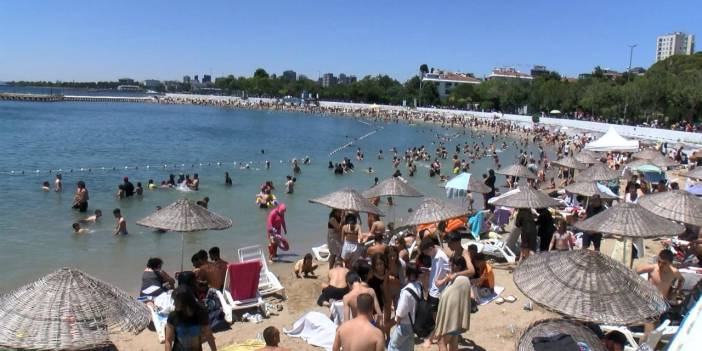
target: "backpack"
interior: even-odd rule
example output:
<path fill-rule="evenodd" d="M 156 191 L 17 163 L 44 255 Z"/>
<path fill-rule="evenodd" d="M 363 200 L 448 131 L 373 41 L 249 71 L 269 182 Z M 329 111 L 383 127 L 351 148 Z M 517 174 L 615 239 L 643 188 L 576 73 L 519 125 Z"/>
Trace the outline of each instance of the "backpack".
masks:
<path fill-rule="evenodd" d="M 423 298 L 423 292 L 420 284 L 420 293 L 419 297 L 410 287 L 406 288 L 415 300 L 416 301 L 415 312 L 415 317 L 413 321 L 410 315 L 409 317 L 414 333 L 419 337 L 423 338 L 429 336 L 434 329 L 435 325 L 432 308 L 428 300 Z"/>

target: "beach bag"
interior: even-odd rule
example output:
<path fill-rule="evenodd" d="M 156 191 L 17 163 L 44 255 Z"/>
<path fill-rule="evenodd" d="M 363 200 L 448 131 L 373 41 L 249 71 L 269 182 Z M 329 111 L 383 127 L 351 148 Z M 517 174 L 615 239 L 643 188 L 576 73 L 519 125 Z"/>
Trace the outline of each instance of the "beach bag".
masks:
<path fill-rule="evenodd" d="M 420 284 L 420 296 L 417 295 L 412 289 L 406 288 L 416 301 L 415 312 L 415 317 L 413 321 L 410 316 L 410 320 L 414 333 L 419 337 L 424 338 L 430 335 L 434 329 L 435 325 L 432 308 L 428 300 L 423 298 L 423 292 Z"/>

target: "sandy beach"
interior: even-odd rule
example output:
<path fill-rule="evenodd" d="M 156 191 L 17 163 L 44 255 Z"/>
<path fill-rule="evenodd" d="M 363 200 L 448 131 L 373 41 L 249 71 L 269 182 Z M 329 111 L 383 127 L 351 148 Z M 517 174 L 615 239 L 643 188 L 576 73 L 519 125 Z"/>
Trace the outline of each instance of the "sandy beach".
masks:
<path fill-rule="evenodd" d="M 513 350 L 520 335 L 532 323 L 541 319 L 558 317 L 558 315 L 533 304 L 532 312 L 522 308 L 530 300 L 523 295 L 515 285 L 511 275 L 514 265 L 493 262 L 496 284 L 505 288 L 502 297 L 513 295 L 518 299 L 513 303 L 506 302 L 498 306 L 493 302 L 480 306 L 477 313 L 471 315 L 471 329 L 462 335 L 464 342 L 460 344 L 460 350 L 477 351 L 490 351 Z M 307 312 L 316 311 L 329 315 L 329 309 L 317 306 L 315 302 L 321 290 L 320 283 L 326 281 L 327 264 L 322 262 L 318 271 L 318 278 L 296 278 L 292 272 L 293 262 L 280 262 L 271 265 L 271 270 L 277 274 L 286 290 L 288 300 L 284 301 L 278 296 L 272 296 L 267 299 L 275 305 L 280 303 L 284 308 L 278 315 L 274 315 L 258 324 L 247 322 L 235 322 L 228 331 L 215 333 L 216 343 L 219 349 L 255 338 L 268 326 L 274 326 L 281 330 L 291 327 L 295 321 Z M 152 351 L 163 350 L 164 345 L 158 343 L 156 332 L 146 330 L 137 335 L 119 334 L 112 338 L 117 350 L 142 351 Z M 296 350 L 322 350 L 306 343 L 300 339 L 282 335 L 281 346 Z M 635 261 L 634 265 L 643 262 L 648 262 L 661 248 L 659 241 L 645 240 L 646 249 L 645 258 Z M 613 250 L 615 239 L 604 239 L 601 251 L 607 255 Z M 422 349 L 422 345 L 416 345 L 416 349 Z M 205 343 L 204 350 L 210 350 Z M 436 350 L 435 346 L 427 349 Z"/>

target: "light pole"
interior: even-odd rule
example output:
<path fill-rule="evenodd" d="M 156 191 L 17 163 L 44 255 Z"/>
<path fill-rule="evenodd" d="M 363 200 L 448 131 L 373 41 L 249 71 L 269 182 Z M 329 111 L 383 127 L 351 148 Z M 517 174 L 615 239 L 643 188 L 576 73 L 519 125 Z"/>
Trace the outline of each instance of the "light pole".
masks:
<path fill-rule="evenodd" d="M 630 47 L 629 63 L 627 73 L 627 84 L 630 80 L 631 72 L 632 61 L 633 57 L 633 51 L 636 46 L 637 48 L 637 44 L 628 45 L 629 49 Z M 624 118 L 626 119 L 628 107 L 628 96 L 627 94 L 626 98 L 624 110 Z"/>

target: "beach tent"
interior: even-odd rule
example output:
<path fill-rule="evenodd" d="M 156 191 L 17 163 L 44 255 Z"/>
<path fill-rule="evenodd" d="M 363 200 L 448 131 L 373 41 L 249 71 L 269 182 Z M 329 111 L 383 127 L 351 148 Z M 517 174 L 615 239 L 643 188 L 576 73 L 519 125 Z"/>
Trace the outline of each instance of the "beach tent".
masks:
<path fill-rule="evenodd" d="M 616 132 L 613 126 L 610 126 L 608 131 L 600 138 L 587 144 L 584 149 L 589 151 L 604 152 L 614 151 L 627 152 L 634 152 L 639 150 L 639 142 L 636 140 L 629 140 L 624 138 Z"/>

